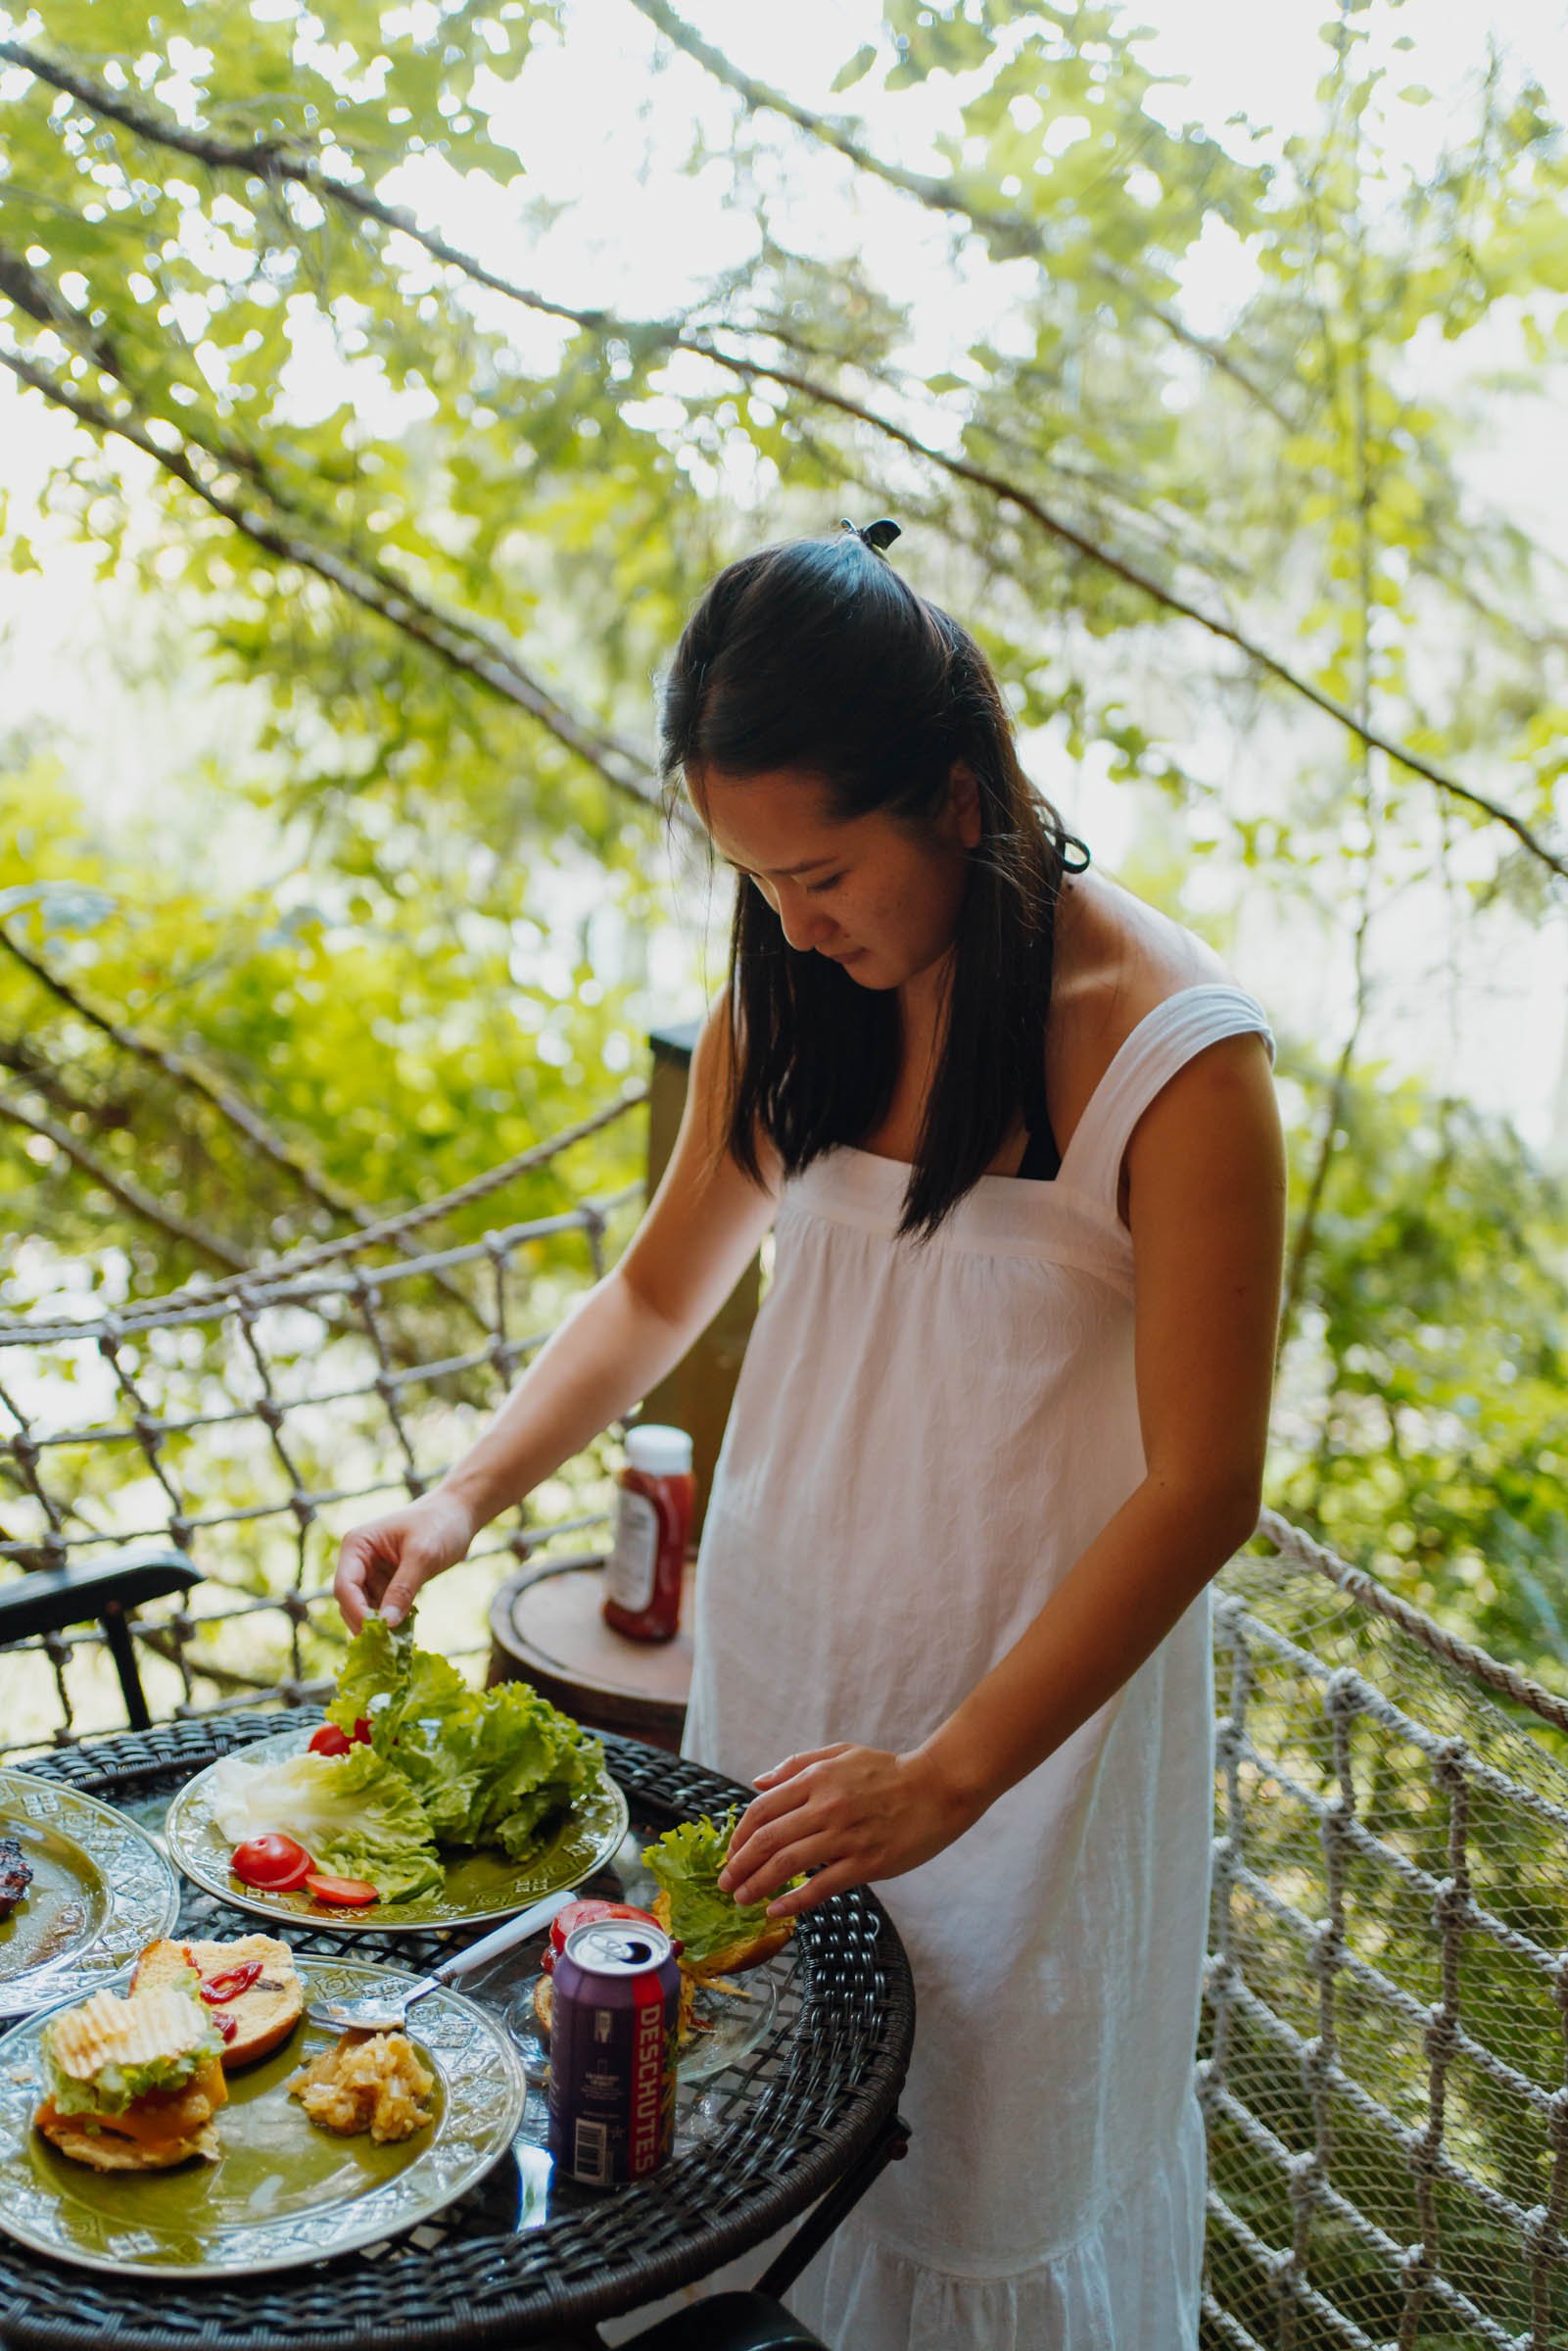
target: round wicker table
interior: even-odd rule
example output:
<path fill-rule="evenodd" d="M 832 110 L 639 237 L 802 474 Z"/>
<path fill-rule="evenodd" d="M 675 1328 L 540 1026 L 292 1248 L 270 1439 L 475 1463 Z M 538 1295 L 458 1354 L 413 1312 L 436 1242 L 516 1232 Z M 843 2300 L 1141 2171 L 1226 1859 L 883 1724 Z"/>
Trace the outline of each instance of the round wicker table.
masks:
<path fill-rule="evenodd" d="M 463 2345 L 593 2345 L 596 2322 L 658 2299 L 744 2252 L 816 2207 L 764 2281 L 780 2291 L 903 2141 L 895 2107 L 913 2042 L 914 2009 L 908 1963 L 895 1932 L 876 1898 L 863 1891 L 833 1897 L 804 1919 L 780 1972 L 774 2020 L 754 2049 L 704 2085 L 699 2116 L 657 2176 L 605 2196 L 549 2181 L 547 2159 L 523 2136 L 486 2181 L 432 2222 L 386 2245 L 307 2268 L 210 2285 L 59 2267 L 0 2235 L 0 2341 L 8 2351 L 460 2351 Z M 257 1711 L 105 1739 L 32 1765 L 154 1823 L 178 1786 L 221 1753 L 279 1729 L 279 1713 Z M 670 1753 L 606 1736 L 606 1761 L 631 1803 L 634 1836 L 645 1837 L 750 1793 Z M 289 1935 L 299 1950 L 375 1958 L 418 1970 L 454 1945 L 441 1936 L 310 1933 Z M 256 1922 L 189 1885 L 176 1933 L 215 1938 L 252 1931 Z M 506 2006 L 537 1967 L 538 1943 L 519 1946 L 472 1994 Z M 620 1893 L 619 1856 L 587 1891 Z"/>

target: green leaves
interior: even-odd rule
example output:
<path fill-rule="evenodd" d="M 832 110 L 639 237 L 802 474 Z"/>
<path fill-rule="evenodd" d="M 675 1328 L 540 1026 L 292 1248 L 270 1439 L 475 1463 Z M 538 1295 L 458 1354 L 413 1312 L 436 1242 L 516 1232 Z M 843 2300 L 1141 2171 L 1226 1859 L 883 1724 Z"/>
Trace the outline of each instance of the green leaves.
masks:
<path fill-rule="evenodd" d="M 1307 1291 L 1309 1335 L 1287 1361 L 1277 1471 L 1280 1508 L 1317 1529 L 1339 1550 L 1397 1576 L 1418 1605 L 1467 1624 L 1483 1646 L 1551 1679 L 1566 1662 L 1560 1623 L 1568 1601 L 1568 1536 L 1562 1503 L 1562 1466 L 1568 1460 L 1568 1282 L 1563 1246 L 1568 1201 L 1506 1127 L 1456 1103 L 1372 1069 L 1356 1072 L 1341 1102 L 1343 1131 L 1317 1217 Z M 1292 1400 L 1313 1392 L 1307 1415 Z"/>
<path fill-rule="evenodd" d="M 877 60 L 878 53 L 875 46 L 869 44 L 861 47 L 838 71 L 833 77 L 831 86 L 834 93 L 840 93 L 858 84 L 871 71 Z"/>
<path fill-rule="evenodd" d="M 885 506 L 907 522 L 898 561 L 977 628 L 1015 697 L 1030 773 L 1130 845 L 1176 914 L 1261 936 L 1278 912 L 1316 908 L 1327 959 L 1350 956 L 1358 899 L 1430 904 L 1436 962 L 1488 906 L 1541 921 L 1557 884 L 1502 828 L 1403 775 L 1137 584 L 1237 626 L 1297 675 L 1559 840 L 1565 786 L 1562 584 L 1535 518 L 1488 504 L 1493 445 L 1560 400 L 1568 347 L 1568 152 L 1529 68 L 1503 59 L 1460 107 L 1424 107 L 1424 52 L 1387 72 L 1379 10 L 1329 25 L 1319 115 L 1284 144 L 1188 122 L 1137 27 L 1113 7 L 895 0 L 833 79 L 861 120 L 770 108 L 748 78 L 743 11 L 704 73 L 701 136 L 661 143 L 661 81 L 649 79 L 646 163 L 625 172 L 621 216 L 668 205 L 681 221 L 682 293 L 611 306 L 612 272 L 557 233 L 625 160 L 585 135 L 581 183 L 526 171 L 561 42 L 582 37 L 570 1 L 253 9 L 196 0 L 173 20 L 136 0 L 60 0 L 37 42 L 146 127 L 7 67 L 0 337 L 53 389 L 138 435 L 137 449 L 86 422 L 8 560 L 29 578 L 67 528 L 92 546 L 110 591 L 167 620 L 123 657 L 169 710 L 222 712 L 187 751 L 182 724 L 150 755 L 157 808 L 108 806 L 63 714 L 0 747 L 0 918 L 78 1001 L 0 953 L 0 1046 L 19 1107 L 248 1254 L 342 1224 L 160 1061 L 174 1051 L 254 1105 L 302 1165 L 363 1201 L 413 1200 L 457 1182 L 594 1105 L 641 1054 L 644 947 L 657 935 L 661 993 L 696 980 L 689 941 L 674 948 L 660 822 L 621 787 L 650 782 L 655 679 L 699 587 L 743 547 Z M 1326 1462 L 1290 1458 L 1292 1492 L 1368 1542 L 1422 1381 L 1530 1412 L 1488 1460 L 1498 1514 L 1421 1426 L 1460 1550 L 1497 1540 L 1550 1598 L 1559 1539 L 1526 1474 L 1547 1375 L 1501 1379 L 1513 1304 L 1463 1311 L 1451 1253 L 1429 1341 L 1386 1267 L 1429 1272 L 1455 1244 L 1423 1223 L 1434 1160 L 1366 1113 L 1333 1162 L 1307 1273 Z M 190 1246 L 153 1224 L 130 1231 L 68 1151 L 16 1122 L 0 1128 L 0 1278 L 35 1237 L 136 1295 L 193 1271 Z M 1535 1176 L 1492 1137 L 1465 1136 L 1476 1185 L 1471 1230 L 1518 1208 Z M 1405 1222 L 1354 1191 L 1346 1154 L 1404 1167 Z M 630 1129 L 589 1149 L 573 1176 L 621 1183 L 638 1169 Z M 333 195 L 329 177 L 447 238 L 436 252 Z M 227 164 L 233 145 L 310 168 L 310 188 Z M 1528 1243 L 1546 1318 L 1556 1207 Z M 546 1174 L 519 1188 L 519 1214 L 562 1206 L 567 1185 Z M 882 282 L 901 226 L 919 263 Z"/>

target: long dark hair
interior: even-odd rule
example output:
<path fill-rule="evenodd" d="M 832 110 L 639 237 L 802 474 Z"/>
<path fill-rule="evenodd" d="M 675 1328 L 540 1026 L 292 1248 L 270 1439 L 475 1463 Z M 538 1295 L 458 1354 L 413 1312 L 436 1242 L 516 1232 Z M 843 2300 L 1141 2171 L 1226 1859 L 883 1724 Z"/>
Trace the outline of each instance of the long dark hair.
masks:
<path fill-rule="evenodd" d="M 770 547 L 731 564 L 715 579 L 687 622 L 666 683 L 661 717 L 665 786 L 793 770 L 822 784 L 835 821 L 880 810 L 919 835 L 946 809 L 955 763 L 965 762 L 977 783 L 980 840 L 970 858 L 950 969 L 944 1036 L 907 1186 L 900 1231 L 929 1234 L 985 1170 L 1021 1110 L 1031 1130 L 1045 1126 L 1044 1040 L 1052 987 L 1054 920 L 1064 870 L 1080 870 L 1088 855 L 1022 773 L 1006 704 L 984 652 L 949 615 L 915 593 L 873 546 L 851 531 Z M 873 1131 L 888 1108 L 900 1062 L 897 993 L 863 988 L 830 958 L 789 947 L 777 913 L 754 887 L 736 891 L 728 995 L 734 1048 L 727 1141 L 738 1165 L 756 1178 L 758 1131 L 770 1138 L 787 1174 Z"/>

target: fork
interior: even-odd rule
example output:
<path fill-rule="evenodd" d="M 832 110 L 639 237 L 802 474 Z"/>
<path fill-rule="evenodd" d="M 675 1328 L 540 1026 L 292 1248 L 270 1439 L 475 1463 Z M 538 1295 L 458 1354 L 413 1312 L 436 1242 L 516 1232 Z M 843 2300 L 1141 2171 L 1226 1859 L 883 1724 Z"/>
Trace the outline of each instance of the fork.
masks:
<path fill-rule="evenodd" d="M 571 1889 L 547 1896 L 529 1906 L 489 1935 L 447 1960 L 393 1998 L 368 1994 L 342 2000 L 321 1999 L 309 2001 L 307 2012 L 312 2021 L 341 2030 L 371 2032 L 403 2030 L 409 2007 L 437 1988 L 450 1986 L 508 1950 L 549 1923 L 577 1895 Z"/>

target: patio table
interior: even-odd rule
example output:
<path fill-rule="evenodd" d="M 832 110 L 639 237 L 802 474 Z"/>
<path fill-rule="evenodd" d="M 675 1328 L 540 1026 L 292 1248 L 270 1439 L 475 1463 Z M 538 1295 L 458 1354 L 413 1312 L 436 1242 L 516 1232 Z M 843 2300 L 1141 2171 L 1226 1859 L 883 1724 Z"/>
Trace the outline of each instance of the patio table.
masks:
<path fill-rule="evenodd" d="M 883 1909 L 860 1889 L 808 1913 L 775 1971 L 777 2013 L 758 2044 L 682 2098 L 675 2154 L 652 2179 L 604 2194 L 553 2180 L 543 2142 L 543 2095 L 536 2087 L 510 2154 L 465 2197 L 402 2238 L 310 2267 L 206 2284 L 130 2272 L 118 2276 L 57 2265 L 0 2234 L 0 2341 L 11 2351 L 418 2351 L 501 2343 L 568 2351 L 597 2343 L 596 2323 L 669 2294 L 799 2222 L 762 2285 L 781 2293 L 908 2136 L 896 2111 L 913 2037 L 914 2003 L 907 1957 Z M 118 1805 L 156 1830 L 174 1791 L 221 1753 L 319 1713 L 316 1708 L 212 1716 L 96 1741 L 28 1766 Z M 746 1799 L 751 1792 L 661 1750 L 606 1735 L 606 1766 L 627 1794 L 636 1838 Z M 302 1952 L 370 1959 L 420 1971 L 481 1933 L 387 1935 L 274 1926 Z M 506 2008 L 537 1973 L 542 1937 L 462 1984 L 468 1996 Z M 255 1931 L 259 1921 L 186 1883 L 176 1935 L 216 1939 Z M 582 1891 L 617 1897 L 637 1850 L 629 1846 Z"/>

